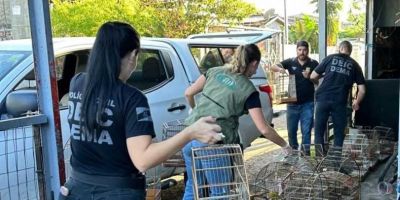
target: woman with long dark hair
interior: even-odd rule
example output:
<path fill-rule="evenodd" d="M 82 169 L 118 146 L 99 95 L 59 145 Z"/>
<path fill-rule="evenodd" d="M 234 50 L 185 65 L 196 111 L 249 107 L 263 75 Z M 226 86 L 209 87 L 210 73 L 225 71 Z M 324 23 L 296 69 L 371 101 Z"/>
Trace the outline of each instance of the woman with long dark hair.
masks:
<path fill-rule="evenodd" d="M 71 131 L 71 162 L 72 170 L 71 175 L 60 191 L 60 199 L 145 199 L 145 189 L 146 179 L 142 172 L 159 164 L 174 154 L 187 143 L 194 139 L 207 143 L 213 143 L 217 141 L 216 133 L 220 131 L 220 127 L 216 125 L 214 117 L 203 117 L 174 137 L 159 143 L 152 143 L 152 139 L 155 135 L 149 107 L 146 96 L 137 89 L 126 84 L 127 80 L 136 67 L 140 44 L 140 37 L 133 27 L 125 23 L 117 22 L 107 22 L 101 26 L 97 34 L 95 42 L 88 61 L 87 72 L 78 74 L 71 80 L 69 98 L 69 114 L 68 118 Z"/>

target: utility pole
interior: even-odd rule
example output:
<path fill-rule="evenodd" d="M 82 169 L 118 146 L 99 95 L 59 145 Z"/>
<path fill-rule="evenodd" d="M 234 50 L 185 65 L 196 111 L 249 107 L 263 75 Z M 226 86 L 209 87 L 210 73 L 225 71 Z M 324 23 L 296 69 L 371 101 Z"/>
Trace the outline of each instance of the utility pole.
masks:
<path fill-rule="evenodd" d="M 284 0 L 284 36 L 282 44 L 282 56 L 283 60 L 285 57 L 285 45 L 289 44 L 288 43 L 288 25 L 287 8 L 287 0 Z"/>
<path fill-rule="evenodd" d="M 288 23 L 287 8 L 287 0 L 284 0 L 284 10 L 285 26 L 285 44 L 288 44 Z"/>

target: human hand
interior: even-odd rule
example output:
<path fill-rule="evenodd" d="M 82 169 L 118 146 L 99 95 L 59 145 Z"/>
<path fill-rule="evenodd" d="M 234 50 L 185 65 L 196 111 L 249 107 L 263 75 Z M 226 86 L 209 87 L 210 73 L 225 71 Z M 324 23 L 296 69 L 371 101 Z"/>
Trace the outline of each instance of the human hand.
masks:
<path fill-rule="evenodd" d="M 216 119 L 213 117 L 209 116 L 207 117 L 203 117 L 198 120 L 193 124 L 187 128 L 191 137 L 191 139 L 194 139 L 199 141 L 203 143 L 212 144 L 213 144 L 219 141 L 224 137 L 220 132 L 221 132 L 221 128 L 220 126 L 216 124 Z"/>
<path fill-rule="evenodd" d="M 282 147 L 281 148 L 282 153 L 286 156 L 291 155 L 293 150 L 292 149 L 289 145 L 290 144 L 286 144 L 286 146 Z"/>
<path fill-rule="evenodd" d="M 306 69 L 302 71 L 302 74 L 304 78 L 308 79 L 310 76 L 310 71 L 311 73 L 310 68 L 311 67 L 306 67 Z"/>
<path fill-rule="evenodd" d="M 352 108 L 354 111 L 360 110 L 358 109 L 360 108 L 358 103 L 355 101 L 354 103 L 353 101 Z"/>

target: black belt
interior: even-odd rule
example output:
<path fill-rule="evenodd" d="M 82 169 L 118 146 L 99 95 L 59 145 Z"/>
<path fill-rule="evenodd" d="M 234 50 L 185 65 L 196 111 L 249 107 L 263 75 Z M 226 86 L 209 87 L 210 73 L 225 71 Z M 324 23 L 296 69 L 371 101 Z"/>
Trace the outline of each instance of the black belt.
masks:
<path fill-rule="evenodd" d="M 99 175 L 91 175 L 83 173 L 78 172 L 74 170 L 71 170 L 71 177 L 76 180 L 84 183 L 94 185 L 112 188 L 122 188 L 143 189 L 144 191 L 146 184 L 146 179 L 144 175 L 140 174 L 134 175 L 132 174 L 131 176 L 127 177 L 103 176 Z"/>

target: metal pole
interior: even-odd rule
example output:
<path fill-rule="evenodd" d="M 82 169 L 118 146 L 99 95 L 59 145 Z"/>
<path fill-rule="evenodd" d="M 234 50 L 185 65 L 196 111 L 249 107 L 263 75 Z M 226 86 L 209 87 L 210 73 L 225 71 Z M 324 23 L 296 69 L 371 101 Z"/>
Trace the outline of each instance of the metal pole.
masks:
<path fill-rule="evenodd" d="M 288 23 L 287 8 L 287 0 L 284 0 L 284 9 L 285 25 L 285 44 L 288 44 L 288 32 L 289 34 L 288 29 Z"/>
<path fill-rule="evenodd" d="M 58 194 L 60 183 L 65 183 L 65 175 L 63 154 L 62 147 L 61 126 L 60 121 L 56 78 L 54 58 L 49 9 L 49 4 L 48 0 L 29 0 L 28 3 L 33 53 L 38 93 L 39 112 L 45 114 L 49 119 L 47 124 L 41 126 L 41 136 L 43 151 L 43 167 L 45 183 L 45 199 L 56 199 L 55 194 Z"/>
<path fill-rule="evenodd" d="M 284 60 L 285 57 L 285 45 L 289 44 L 288 43 L 288 26 L 287 13 L 287 9 L 286 9 L 287 7 L 286 0 L 284 0 L 284 18 L 285 22 L 284 27 L 285 25 L 284 34 L 282 49 L 282 56 Z"/>
<path fill-rule="evenodd" d="M 327 19 L 326 4 L 327 6 L 326 0 L 318 0 L 318 4 L 319 20 L 319 44 L 318 42 L 319 48 L 319 60 L 320 62 L 326 57 L 327 53 L 327 48 L 326 50 L 327 44 L 327 28 L 326 30 L 327 25 L 326 21 Z"/>
<path fill-rule="evenodd" d="M 373 25 L 374 21 L 373 17 L 374 13 L 374 2 L 373 0 L 369 0 L 367 1 L 366 24 L 367 29 L 366 36 L 366 47 L 365 45 L 366 56 L 365 61 L 366 59 L 366 64 L 365 77 L 368 79 L 372 79 L 373 69 L 373 45 L 374 29 Z"/>

